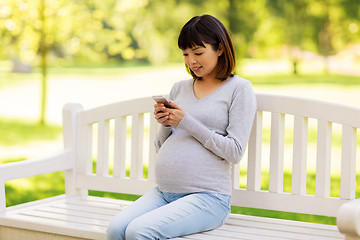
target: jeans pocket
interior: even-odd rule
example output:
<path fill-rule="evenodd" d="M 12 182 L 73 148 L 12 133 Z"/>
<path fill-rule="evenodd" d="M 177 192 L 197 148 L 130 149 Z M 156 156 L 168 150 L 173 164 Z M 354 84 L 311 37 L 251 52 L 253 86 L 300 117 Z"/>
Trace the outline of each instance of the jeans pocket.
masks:
<path fill-rule="evenodd" d="M 228 212 L 230 212 L 231 208 L 231 197 L 232 196 L 228 195 L 217 193 L 210 192 L 209 195 L 210 195 L 220 201 L 221 204 L 225 207 Z"/>

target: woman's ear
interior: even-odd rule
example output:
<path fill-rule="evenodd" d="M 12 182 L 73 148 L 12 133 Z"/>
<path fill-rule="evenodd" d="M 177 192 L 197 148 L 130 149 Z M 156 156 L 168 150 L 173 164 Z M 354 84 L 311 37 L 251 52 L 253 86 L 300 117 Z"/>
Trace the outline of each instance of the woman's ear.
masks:
<path fill-rule="evenodd" d="M 221 43 L 219 43 L 219 47 L 217 51 L 218 52 L 218 56 L 221 56 L 223 53 L 224 52 L 223 47 Z"/>

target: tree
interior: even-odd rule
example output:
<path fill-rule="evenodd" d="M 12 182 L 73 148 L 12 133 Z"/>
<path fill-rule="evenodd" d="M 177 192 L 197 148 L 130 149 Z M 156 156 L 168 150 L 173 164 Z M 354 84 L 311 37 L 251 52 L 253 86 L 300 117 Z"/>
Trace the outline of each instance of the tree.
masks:
<path fill-rule="evenodd" d="M 41 97 L 40 123 L 45 125 L 46 119 L 45 115 L 46 111 L 47 91 L 47 79 L 48 57 L 49 51 L 55 52 L 61 45 L 64 40 L 69 28 L 67 24 L 71 20 L 66 18 L 66 14 L 63 14 L 68 4 L 68 0 L 41 0 L 31 1 L 17 0 L 13 1 L 9 0 L 5 0 L 0 6 L 1 12 L 5 13 L 0 19 L 0 26 L 4 26 L 0 31 L 3 42 L 1 50 L 1 55 L 8 57 L 14 57 L 23 62 L 33 65 L 39 64 L 41 68 Z"/>
<path fill-rule="evenodd" d="M 325 0 L 317 2 L 316 7 L 311 5 L 310 11 L 309 11 L 313 19 L 313 35 L 313 40 L 316 44 L 317 51 L 324 57 L 325 63 L 325 70 L 328 71 L 328 62 L 327 60 L 329 56 L 334 54 L 343 48 L 352 41 L 356 41 L 356 31 L 352 32 L 351 26 L 358 27 L 360 16 L 360 8 L 358 0 L 344 0 L 340 1 L 334 0 Z M 357 34 L 357 41 L 359 38 L 359 34 Z"/>
<path fill-rule="evenodd" d="M 323 56 L 325 61 L 325 65 L 327 68 L 327 58 L 346 46 L 349 42 L 359 40 L 358 27 L 360 16 L 360 7 L 357 0 L 324 0 L 320 1 L 298 0 L 267 0 L 267 6 L 271 14 L 276 20 L 276 27 L 282 29 L 282 42 L 289 47 L 292 61 L 294 66 L 293 71 L 295 74 L 298 72 L 297 68 L 301 55 L 300 54 L 302 50 L 306 50 L 316 52 Z"/>
<path fill-rule="evenodd" d="M 307 11 L 308 4 L 307 0 L 268 0 L 267 5 L 271 13 L 275 16 L 275 20 L 278 26 L 282 29 L 283 41 L 288 47 L 293 67 L 293 73 L 296 74 L 298 73 L 298 63 L 300 60 L 300 50 L 304 43 L 309 37 L 307 28 L 311 25 L 309 17 Z"/>
<path fill-rule="evenodd" d="M 97 1 L 92 0 L 87 1 L 53 0 L 36 0 L 32 1 L 22 0 L 4 0 L 0 5 L 0 34 L 2 41 L 0 48 L 0 55 L 9 58 L 15 57 L 21 61 L 33 65 L 39 65 L 41 69 L 41 97 L 40 123 L 45 124 L 46 118 L 47 82 L 49 59 L 49 55 L 62 58 L 72 58 L 91 60 L 99 62 L 113 57 L 123 59 L 128 59 L 133 57 L 133 48 L 129 47 L 134 42 L 125 28 L 131 28 L 131 24 L 125 24 L 124 19 L 117 14 L 117 8 L 122 7 L 121 3 L 126 3 L 128 2 L 111 0 Z M 131 2 L 130 7 L 142 7 L 137 5 L 143 1 L 139 0 Z M 133 25 L 136 18 L 133 18 Z"/>
<path fill-rule="evenodd" d="M 265 7 L 264 9 L 265 1 L 263 0 L 246 0 L 242 1 L 232 0 L 228 0 L 229 2 L 227 11 L 228 15 L 229 27 L 230 32 L 233 34 L 234 41 L 238 50 L 238 54 L 241 58 L 249 54 L 248 49 L 249 45 L 253 42 L 254 34 L 257 32 L 265 18 L 266 12 Z"/>

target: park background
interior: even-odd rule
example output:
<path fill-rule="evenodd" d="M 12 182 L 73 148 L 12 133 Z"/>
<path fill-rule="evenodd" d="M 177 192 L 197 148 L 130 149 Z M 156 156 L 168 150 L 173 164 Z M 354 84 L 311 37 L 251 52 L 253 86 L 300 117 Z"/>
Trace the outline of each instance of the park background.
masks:
<path fill-rule="evenodd" d="M 158 94 L 168 94 L 172 85 L 177 81 L 190 78 L 185 69 L 181 52 L 177 47 L 177 38 L 182 25 L 195 15 L 210 14 L 220 19 L 230 31 L 236 49 L 237 59 L 236 74 L 250 80 L 256 92 L 295 96 L 323 100 L 360 107 L 360 5 L 359 0 L 157 0 L 0 0 L 0 164 L 41 157 L 62 149 L 61 114 L 63 105 L 69 102 L 79 102 L 86 109 L 113 102 Z M 11 206 L 26 201 L 62 194 L 64 189 L 62 172 L 30 178 L 10 181 L 6 185 L 7 205 Z M 234 212 L 263 215 L 324 223 L 335 224 L 335 219 L 241 208 L 233 208 Z M 316 153 L 310 149 L 308 155 L 308 193 L 313 195 L 315 179 L 314 160 Z M 332 164 L 332 196 L 339 196 L 340 177 L 335 152 Z M 290 167 L 285 164 L 284 175 L 284 191 L 291 192 L 291 177 L 285 169 Z M 337 135 L 342 131 L 333 126 L 333 144 L 341 150 L 341 140 Z M 316 148 L 316 133 L 309 129 L 309 148 Z M 137 197 L 95 192 L 90 192 L 95 195 L 133 199 Z M 360 161 L 358 155 L 357 197 L 360 197 Z M 267 171 L 262 174 L 262 190 L 268 187 Z M 292 142 L 291 132 L 286 131 L 286 142 Z M 265 134 L 264 141 L 268 142 L 269 134 Z"/>

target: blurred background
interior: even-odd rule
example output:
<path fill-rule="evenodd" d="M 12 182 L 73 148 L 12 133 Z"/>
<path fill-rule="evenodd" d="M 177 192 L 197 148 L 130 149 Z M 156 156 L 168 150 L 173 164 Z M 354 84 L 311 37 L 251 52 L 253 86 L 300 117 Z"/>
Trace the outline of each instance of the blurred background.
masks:
<path fill-rule="evenodd" d="M 230 31 L 236 49 L 237 59 L 236 74 L 251 81 L 256 92 L 261 92 L 312 98 L 360 107 L 360 0 L 78 0 L 0 0 L 0 164 L 39 157 L 62 148 L 61 123 L 61 113 L 63 105 L 69 102 L 79 102 L 86 109 L 112 102 L 158 94 L 168 94 L 173 83 L 190 77 L 185 70 L 181 52 L 177 47 L 177 37 L 182 26 L 194 15 L 211 14 L 221 20 Z M 19 189 L 8 183 L 9 205 L 15 204 L 23 200 L 19 195 Z M 43 192 L 36 190 L 33 198 L 40 198 L 42 194 L 55 194 L 64 189 L 60 180 L 57 191 L 44 184 Z M 53 179 L 62 179 L 62 174 L 47 176 Z M 22 180 L 21 184 L 26 187 L 26 182 Z M 32 195 L 26 191 L 24 195 Z"/>

